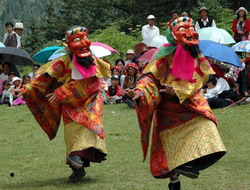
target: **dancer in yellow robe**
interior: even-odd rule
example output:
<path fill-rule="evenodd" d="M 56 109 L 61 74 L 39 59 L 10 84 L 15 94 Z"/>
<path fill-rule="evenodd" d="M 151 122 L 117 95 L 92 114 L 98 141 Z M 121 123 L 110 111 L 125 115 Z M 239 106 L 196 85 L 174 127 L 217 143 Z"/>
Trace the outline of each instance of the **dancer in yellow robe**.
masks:
<path fill-rule="evenodd" d="M 153 129 L 150 163 L 151 172 L 155 178 L 170 178 L 169 190 L 180 190 L 180 182 L 178 178 L 179 174 L 192 178 L 198 178 L 200 171 L 207 168 L 216 162 L 225 155 L 226 151 L 218 131 L 216 120 L 206 100 L 201 96 L 200 91 L 203 83 L 207 81 L 209 75 L 214 73 L 209 63 L 199 50 L 198 43 L 198 34 L 195 30 L 192 19 L 185 17 L 180 17 L 171 23 L 170 27 L 167 30 L 167 38 L 169 43 L 160 48 L 153 61 L 144 69 L 142 77 L 139 80 L 135 89 L 127 92 L 136 102 L 136 107 L 141 133 L 141 141 L 145 160 L 147 154 L 149 143 L 151 127 L 153 121 Z"/>
<path fill-rule="evenodd" d="M 67 42 L 69 53 L 50 62 L 44 65 L 37 71 L 35 79 L 29 84 L 25 86 L 23 94 L 29 108 L 33 114 L 40 126 L 44 130 L 51 140 L 55 137 L 60 123 L 61 116 L 63 116 L 64 126 L 64 137 L 67 150 L 67 162 L 74 172 L 69 176 L 69 182 L 76 182 L 86 175 L 84 168 L 89 166 L 91 162 L 101 162 L 105 160 L 107 154 L 104 136 L 104 130 L 101 119 L 102 111 L 101 81 L 100 77 L 110 77 L 110 65 L 92 55 L 90 49 L 91 42 L 88 38 L 87 28 L 79 26 L 71 27 L 66 33 Z"/>

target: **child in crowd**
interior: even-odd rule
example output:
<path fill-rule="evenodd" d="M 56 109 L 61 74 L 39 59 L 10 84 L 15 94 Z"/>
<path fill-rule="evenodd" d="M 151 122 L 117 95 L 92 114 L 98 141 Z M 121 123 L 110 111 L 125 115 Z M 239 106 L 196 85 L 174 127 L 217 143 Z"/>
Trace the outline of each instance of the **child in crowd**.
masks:
<path fill-rule="evenodd" d="M 118 76 L 119 78 L 119 85 L 122 87 L 124 85 L 125 75 L 122 74 L 122 71 L 120 67 L 118 66 L 113 66 L 111 69 L 111 74 L 114 75 Z"/>
<path fill-rule="evenodd" d="M 31 79 L 29 75 L 24 75 L 23 77 L 22 84 L 17 96 L 19 97 L 17 99 L 13 101 L 13 106 L 19 105 L 23 105 L 26 104 L 26 103 L 22 96 L 20 96 L 20 92 L 26 84 L 30 83 L 31 81 Z"/>
<path fill-rule="evenodd" d="M 13 95 L 10 91 L 10 82 L 7 80 L 6 79 L 3 83 L 3 90 L 1 99 L 0 104 L 1 105 L 6 104 L 11 107 L 12 105 L 13 99 Z"/>
<path fill-rule="evenodd" d="M 111 80 L 111 86 L 108 87 L 106 102 L 107 103 L 111 104 L 113 103 L 117 103 L 121 102 L 122 98 L 122 90 L 120 86 L 119 85 L 119 77 L 116 75 L 112 75 Z"/>
<path fill-rule="evenodd" d="M 12 80 L 12 86 L 10 90 L 10 91 L 13 95 L 13 98 L 16 99 L 19 97 L 19 94 L 21 90 L 22 82 L 21 84 L 21 79 L 18 77 L 14 77 Z"/>

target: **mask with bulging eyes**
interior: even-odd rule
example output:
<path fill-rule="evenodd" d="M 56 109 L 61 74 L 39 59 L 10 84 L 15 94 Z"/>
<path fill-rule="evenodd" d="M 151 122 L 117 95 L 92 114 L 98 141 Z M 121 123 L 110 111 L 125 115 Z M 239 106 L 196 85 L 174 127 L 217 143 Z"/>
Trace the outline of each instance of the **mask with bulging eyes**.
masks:
<path fill-rule="evenodd" d="M 91 56 L 91 52 L 90 48 L 91 42 L 88 37 L 87 29 L 81 32 L 76 33 L 68 37 L 67 42 L 67 44 L 72 53 L 76 55 L 76 56 L 81 58 L 86 57 L 87 57 Z"/>
<path fill-rule="evenodd" d="M 171 32 L 173 37 L 176 41 L 176 42 L 186 46 L 197 45 L 198 45 L 199 41 L 198 40 L 199 36 L 196 30 L 195 29 L 194 25 L 190 22 L 181 22 L 175 26 L 171 26 Z"/>

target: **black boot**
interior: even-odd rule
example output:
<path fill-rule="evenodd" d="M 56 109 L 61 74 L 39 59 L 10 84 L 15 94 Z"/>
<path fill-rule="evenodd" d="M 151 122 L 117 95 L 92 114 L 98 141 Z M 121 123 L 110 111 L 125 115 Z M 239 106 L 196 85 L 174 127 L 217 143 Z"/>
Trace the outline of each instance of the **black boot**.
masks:
<path fill-rule="evenodd" d="M 84 168 L 82 167 L 83 168 L 79 169 L 72 168 L 73 172 L 68 178 L 69 182 L 70 183 L 74 183 L 80 181 L 80 179 L 84 177 L 86 174 L 86 172 Z"/>
<path fill-rule="evenodd" d="M 170 183 L 168 185 L 169 190 L 180 190 L 181 183 L 180 182 L 178 177 L 179 175 L 178 174 L 170 178 Z"/>
<path fill-rule="evenodd" d="M 196 178 L 198 178 L 199 174 L 199 171 L 194 168 L 195 167 L 183 165 L 178 167 L 174 170 L 176 173 L 177 173 L 193 179 Z"/>
<path fill-rule="evenodd" d="M 68 163 L 72 168 L 79 169 L 83 168 L 83 162 L 80 157 L 76 156 L 68 156 L 67 159 Z"/>

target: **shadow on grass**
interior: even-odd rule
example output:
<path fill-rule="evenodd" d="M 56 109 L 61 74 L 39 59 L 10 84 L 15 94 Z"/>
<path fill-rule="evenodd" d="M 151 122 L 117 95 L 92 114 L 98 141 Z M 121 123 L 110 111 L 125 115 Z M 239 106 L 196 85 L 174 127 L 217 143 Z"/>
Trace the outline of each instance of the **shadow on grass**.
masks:
<path fill-rule="evenodd" d="M 74 183 L 69 183 L 67 179 L 68 178 L 64 178 L 60 177 L 61 178 L 56 178 L 40 180 L 32 180 L 24 182 L 12 184 L 5 184 L 0 188 L 7 189 L 34 189 L 48 187 L 52 187 L 54 186 L 60 189 L 61 188 L 70 188 L 74 186 L 81 186 L 84 184 L 89 184 L 94 183 L 98 180 L 97 179 L 93 179 L 89 177 L 84 178 L 79 181 L 80 182 Z"/>

